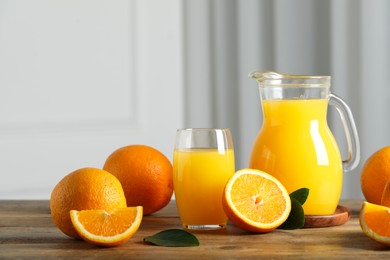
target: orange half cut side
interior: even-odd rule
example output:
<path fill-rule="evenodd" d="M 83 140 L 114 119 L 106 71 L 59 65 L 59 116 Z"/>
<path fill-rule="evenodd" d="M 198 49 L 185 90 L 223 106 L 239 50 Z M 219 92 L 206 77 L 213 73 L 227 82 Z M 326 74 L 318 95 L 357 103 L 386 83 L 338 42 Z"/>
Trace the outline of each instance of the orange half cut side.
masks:
<path fill-rule="evenodd" d="M 141 223 L 143 214 L 142 206 L 138 206 L 136 207 L 118 208 L 109 213 L 103 210 L 83 210 L 79 211 L 75 210 L 70 210 L 70 215 L 72 223 L 80 237 L 89 243 L 101 246 L 114 246 L 122 244 L 129 240 L 135 233 L 138 229 Z"/>
<path fill-rule="evenodd" d="M 236 172 L 228 182 L 225 188 L 223 198 L 223 206 L 226 214 L 231 221 L 237 226 L 249 231 L 262 233 L 271 231 L 283 224 L 288 217 L 291 210 L 291 200 L 285 187 L 274 177 L 267 173 L 253 169 L 243 169 Z"/>

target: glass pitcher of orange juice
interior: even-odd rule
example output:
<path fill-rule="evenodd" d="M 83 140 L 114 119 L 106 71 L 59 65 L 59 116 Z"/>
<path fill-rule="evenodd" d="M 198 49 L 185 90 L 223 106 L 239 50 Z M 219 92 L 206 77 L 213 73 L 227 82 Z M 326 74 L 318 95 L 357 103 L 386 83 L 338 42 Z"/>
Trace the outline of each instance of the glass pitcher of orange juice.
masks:
<path fill-rule="evenodd" d="M 342 188 L 342 171 L 350 171 L 358 165 L 360 158 L 360 150 L 357 130 L 351 111 L 346 103 L 340 98 L 330 92 L 330 76 L 303 76 L 282 74 L 272 71 L 264 72 L 254 72 L 249 75 L 258 82 L 263 113 L 263 125 L 256 138 L 250 158 L 249 167 L 264 171 L 274 176 L 281 181 L 289 192 L 305 187 L 310 189 L 309 196 L 303 207 L 306 215 L 330 215 L 334 213 L 338 204 Z M 341 117 L 348 146 L 348 155 L 346 160 L 342 161 L 338 146 L 327 124 L 327 112 L 328 104 L 335 106 Z"/>

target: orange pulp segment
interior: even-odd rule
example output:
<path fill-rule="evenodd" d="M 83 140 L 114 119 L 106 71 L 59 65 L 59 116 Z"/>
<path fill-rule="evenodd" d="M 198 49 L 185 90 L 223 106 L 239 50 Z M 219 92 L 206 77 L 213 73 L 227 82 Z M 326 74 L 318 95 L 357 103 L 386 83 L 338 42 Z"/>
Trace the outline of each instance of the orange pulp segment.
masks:
<path fill-rule="evenodd" d="M 291 210 L 291 200 L 285 187 L 274 177 L 267 173 L 253 169 L 241 169 L 234 174 L 225 186 L 223 197 L 223 207 L 228 218 L 237 226 L 249 231 L 262 233 L 271 231 L 284 223 L 288 217 Z"/>
<path fill-rule="evenodd" d="M 362 206 L 359 219 L 361 228 L 365 235 L 381 243 L 386 245 L 390 245 L 390 208 L 386 207 L 387 206 L 378 205 L 365 201 Z"/>
<path fill-rule="evenodd" d="M 143 214 L 143 209 L 141 205 L 136 207 L 118 208 L 109 213 L 103 210 L 83 210 L 79 211 L 75 210 L 71 210 L 70 213 L 72 223 L 80 237 L 89 243 L 101 246 L 114 246 L 122 244 L 132 237 L 138 229 L 141 223 Z"/>

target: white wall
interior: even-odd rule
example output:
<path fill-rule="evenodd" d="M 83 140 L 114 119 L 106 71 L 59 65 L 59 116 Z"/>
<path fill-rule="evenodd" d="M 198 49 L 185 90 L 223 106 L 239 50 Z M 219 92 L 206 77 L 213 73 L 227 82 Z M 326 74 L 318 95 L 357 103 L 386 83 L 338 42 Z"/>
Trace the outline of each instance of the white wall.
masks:
<path fill-rule="evenodd" d="M 171 159 L 175 130 L 183 125 L 182 77 L 181 1 L 132 1 L 54 0 L 16 1 L 0 0 L 0 165 L 0 199 L 48 199 L 55 184 L 68 173 L 82 167 L 102 167 L 105 159 L 112 151 L 125 145 L 137 143 L 150 145 L 160 150 Z"/>

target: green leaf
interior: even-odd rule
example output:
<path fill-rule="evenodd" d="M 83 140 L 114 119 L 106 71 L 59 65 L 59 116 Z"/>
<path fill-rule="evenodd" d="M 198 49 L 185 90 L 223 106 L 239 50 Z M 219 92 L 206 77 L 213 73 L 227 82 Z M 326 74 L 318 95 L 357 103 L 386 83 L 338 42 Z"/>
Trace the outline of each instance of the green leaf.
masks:
<path fill-rule="evenodd" d="M 296 199 L 290 196 L 291 200 L 291 211 L 287 219 L 282 225 L 278 227 L 280 229 L 284 229 L 289 230 L 302 228 L 304 226 L 305 220 L 304 215 L 304 211 L 300 202 Z"/>
<path fill-rule="evenodd" d="M 279 228 L 280 229 L 287 229 L 289 230 L 302 228 L 305 224 L 305 220 L 304 211 L 302 206 L 306 201 L 309 195 L 309 189 L 307 188 L 302 188 L 295 191 L 290 194 L 291 204 L 291 211 L 287 219 Z"/>
<path fill-rule="evenodd" d="M 305 203 L 308 197 L 309 193 L 309 189 L 307 188 L 302 188 L 295 191 L 290 194 L 290 197 L 296 199 L 302 206 Z"/>
<path fill-rule="evenodd" d="M 199 246 L 199 242 L 197 238 L 191 233 L 184 230 L 178 229 L 168 229 L 155 234 L 151 236 L 147 237 L 144 238 L 144 242 L 155 245 L 159 246 L 172 247 L 184 247 Z"/>

